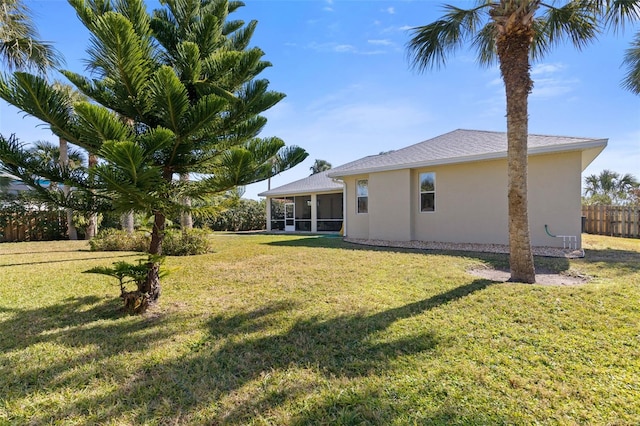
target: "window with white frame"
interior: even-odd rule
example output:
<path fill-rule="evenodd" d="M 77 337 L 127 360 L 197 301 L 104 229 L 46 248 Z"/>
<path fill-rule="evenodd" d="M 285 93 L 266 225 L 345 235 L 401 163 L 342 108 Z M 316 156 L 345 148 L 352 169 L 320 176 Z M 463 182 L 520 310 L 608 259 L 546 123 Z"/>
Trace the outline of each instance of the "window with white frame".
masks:
<path fill-rule="evenodd" d="M 420 204 L 421 212 L 435 212 L 435 172 L 429 172 L 427 173 L 420 173 Z"/>
<path fill-rule="evenodd" d="M 357 213 L 368 213 L 368 180 L 364 179 L 365 180 L 357 180 L 356 184 L 357 202 Z"/>

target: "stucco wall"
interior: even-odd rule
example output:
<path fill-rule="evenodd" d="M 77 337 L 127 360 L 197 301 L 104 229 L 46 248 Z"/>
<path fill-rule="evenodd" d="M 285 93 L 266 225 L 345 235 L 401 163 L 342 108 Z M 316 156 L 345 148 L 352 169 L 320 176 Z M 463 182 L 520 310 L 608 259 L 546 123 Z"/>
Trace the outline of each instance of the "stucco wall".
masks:
<path fill-rule="evenodd" d="M 529 198 L 529 216 L 532 245 L 537 246 L 562 246 L 562 240 L 548 236 L 544 229 L 544 224 L 548 225 L 551 232 L 556 235 L 576 235 L 578 240 L 578 247 L 581 247 L 581 155 L 578 151 L 560 154 L 544 155 L 530 157 L 528 194 Z"/>
<path fill-rule="evenodd" d="M 346 204 L 345 210 L 347 223 L 346 222 L 347 229 L 346 236 L 353 238 L 361 238 L 365 239 L 369 238 L 369 214 L 358 214 L 357 211 L 356 186 L 356 181 L 360 179 L 368 179 L 367 175 L 364 176 L 346 177 L 344 181 L 344 185 Z M 371 203 L 369 203 L 369 209 L 371 209 Z"/>
<path fill-rule="evenodd" d="M 410 201 L 411 193 L 411 173 L 409 169 L 377 173 L 369 175 L 369 238 L 373 239 L 403 241 L 411 241 L 411 205 Z"/>
<path fill-rule="evenodd" d="M 500 160 L 419 169 L 412 171 L 412 179 L 414 183 L 414 240 L 467 243 L 507 244 L 507 186 L 506 161 Z M 424 172 L 436 172 L 435 189 L 435 212 L 420 212 L 418 185 L 419 175 Z"/>
<path fill-rule="evenodd" d="M 493 244 L 508 244 L 507 170 L 506 159 L 481 162 L 388 172 L 373 173 L 368 176 L 346 177 L 348 236 L 355 238 L 364 238 L 394 240 L 413 240 Z M 548 223 L 551 233 L 577 236 L 580 247 L 581 183 L 581 152 L 575 152 L 532 156 L 529 160 L 529 218 L 532 244 L 536 246 L 562 246 L 562 240 L 548 237 L 543 226 Z M 423 172 L 436 172 L 436 199 L 434 212 L 420 212 L 419 175 Z M 369 214 L 356 214 L 355 180 L 369 178 Z"/>

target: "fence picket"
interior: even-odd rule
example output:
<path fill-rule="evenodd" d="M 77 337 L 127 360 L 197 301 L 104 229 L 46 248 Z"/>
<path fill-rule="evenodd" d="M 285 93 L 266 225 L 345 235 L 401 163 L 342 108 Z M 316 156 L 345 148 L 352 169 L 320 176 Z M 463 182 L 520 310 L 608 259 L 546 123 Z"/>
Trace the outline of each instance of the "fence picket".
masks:
<path fill-rule="evenodd" d="M 582 214 L 585 218 L 585 233 L 604 235 L 617 236 L 627 238 L 640 238 L 640 206 L 620 206 L 592 205 L 582 207 Z"/>

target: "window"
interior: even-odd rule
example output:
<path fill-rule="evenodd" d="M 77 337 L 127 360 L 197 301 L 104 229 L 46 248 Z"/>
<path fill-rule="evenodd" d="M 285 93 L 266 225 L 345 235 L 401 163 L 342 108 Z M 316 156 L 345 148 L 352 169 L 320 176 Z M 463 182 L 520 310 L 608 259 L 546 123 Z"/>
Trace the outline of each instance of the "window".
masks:
<path fill-rule="evenodd" d="M 359 180 L 356 182 L 357 202 L 357 213 L 368 213 L 368 180 Z"/>
<path fill-rule="evenodd" d="M 421 212 L 431 212 L 435 211 L 435 172 L 430 172 L 428 173 L 420 173 L 420 200 Z"/>

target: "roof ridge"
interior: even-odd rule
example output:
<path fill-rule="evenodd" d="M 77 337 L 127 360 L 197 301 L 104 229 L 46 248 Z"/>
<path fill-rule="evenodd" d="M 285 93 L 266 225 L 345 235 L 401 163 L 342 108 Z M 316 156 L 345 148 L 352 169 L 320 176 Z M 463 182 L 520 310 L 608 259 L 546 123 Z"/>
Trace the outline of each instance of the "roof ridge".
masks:
<path fill-rule="evenodd" d="M 532 133 L 528 133 L 528 136 L 549 137 L 563 138 L 572 139 L 578 139 L 585 140 L 583 139 L 595 140 L 606 139 L 599 137 L 592 137 L 570 136 L 558 134 L 533 133 Z M 458 131 L 462 131 L 480 133 L 506 134 L 508 132 L 504 131 L 485 130 L 471 129 L 460 128 L 453 131 L 453 132 Z M 452 132 L 448 132 L 447 134 Z"/>

